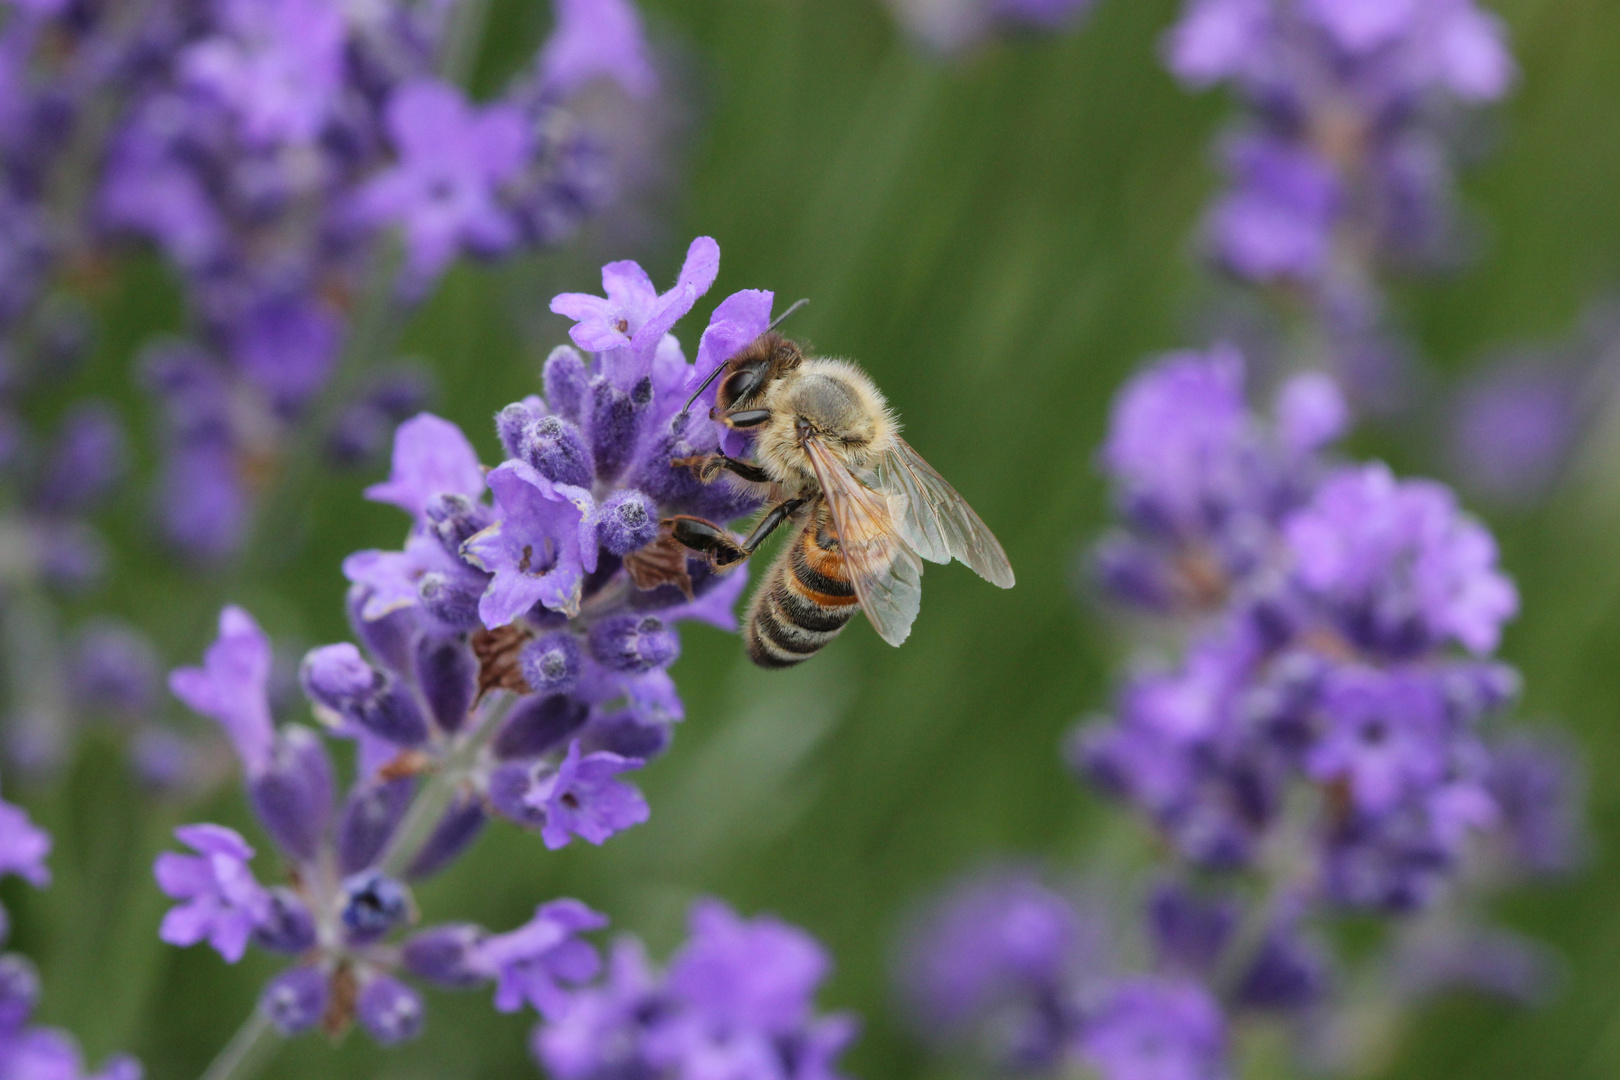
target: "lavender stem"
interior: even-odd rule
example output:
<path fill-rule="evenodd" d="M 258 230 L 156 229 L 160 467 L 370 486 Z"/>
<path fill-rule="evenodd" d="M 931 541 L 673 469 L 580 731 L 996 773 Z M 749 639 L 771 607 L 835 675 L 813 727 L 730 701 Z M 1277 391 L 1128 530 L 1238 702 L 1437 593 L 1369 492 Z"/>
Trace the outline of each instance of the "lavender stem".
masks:
<path fill-rule="evenodd" d="M 203 1074 L 201 1080 L 250 1080 L 266 1067 L 285 1041 L 264 1012 L 256 1006 Z"/>
<path fill-rule="evenodd" d="M 428 779 L 414 800 L 380 864 L 381 873 L 391 877 L 403 877 L 418 858 L 482 751 L 492 741 L 516 697 L 504 691 L 497 691 L 482 710 L 482 714 L 473 730 L 457 744 Z"/>

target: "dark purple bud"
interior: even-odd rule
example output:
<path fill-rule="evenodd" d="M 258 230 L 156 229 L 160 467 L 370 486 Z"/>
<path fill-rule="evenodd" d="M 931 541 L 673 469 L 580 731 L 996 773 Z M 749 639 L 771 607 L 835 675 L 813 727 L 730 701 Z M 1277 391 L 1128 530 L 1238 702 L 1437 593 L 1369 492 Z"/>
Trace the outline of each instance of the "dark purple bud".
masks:
<path fill-rule="evenodd" d="M 425 741 L 428 735 L 428 728 L 419 706 L 407 688 L 396 679 L 390 679 L 385 687 L 369 700 L 358 705 L 351 714 L 356 721 L 378 737 L 401 746 L 410 747 Z"/>
<path fill-rule="evenodd" d="M 656 506 L 641 492 L 631 489 L 616 493 L 600 506 L 597 512 L 598 543 L 613 554 L 623 556 L 640 549 L 657 538 L 659 530 L 659 518 Z"/>
<path fill-rule="evenodd" d="M 558 416 L 548 416 L 533 422 L 525 428 L 520 441 L 519 456 L 541 474 L 554 482 L 590 488 L 593 474 L 590 452 L 578 428 L 572 423 Z"/>
<path fill-rule="evenodd" d="M 435 535 L 448 553 L 459 559 L 461 545 L 489 525 L 492 519 L 488 509 L 459 494 L 442 494 L 427 505 L 426 512 Z"/>
<path fill-rule="evenodd" d="M 390 1046 L 416 1038 L 421 1032 L 424 1019 L 424 1007 L 421 997 L 416 991 L 388 976 L 376 976 L 362 988 L 357 1005 L 357 1014 L 360 1024 L 377 1043 L 384 1046 Z"/>
<path fill-rule="evenodd" d="M 540 695 L 568 693 L 577 684 L 583 658 L 583 651 L 576 636 L 566 631 L 540 637 L 525 646 L 520 655 L 522 673 L 531 690 Z"/>
<path fill-rule="evenodd" d="M 1167 884 L 1155 889 L 1148 902 L 1148 921 L 1155 949 L 1161 964 L 1192 974 L 1203 974 L 1216 962 L 1236 926 L 1237 912 L 1232 904 L 1201 899 L 1179 885 Z"/>
<path fill-rule="evenodd" d="M 124 472 L 127 462 L 127 448 L 124 430 L 115 410 L 105 402 L 88 402 L 76 407 L 64 421 L 49 454 L 36 494 L 36 501 L 42 508 L 56 512 L 81 512 L 90 508 L 108 494 Z"/>
<path fill-rule="evenodd" d="M 331 819 L 335 800 L 333 771 L 323 744 L 313 731 L 299 725 L 288 725 L 277 733 L 268 767 L 251 781 L 249 793 L 252 806 L 266 830 L 285 853 L 296 860 L 309 861 L 316 856 L 323 835 Z"/>
<path fill-rule="evenodd" d="M 464 852 L 482 831 L 486 818 L 482 801 L 471 793 L 463 793 L 450 806 L 406 874 L 412 880 L 420 880 L 440 872 Z"/>
<path fill-rule="evenodd" d="M 646 761 L 662 755 L 672 742 L 669 724 L 644 722 L 631 713 L 626 711 L 598 718 L 592 721 L 581 738 L 581 749 L 584 754 L 603 751 Z"/>
<path fill-rule="evenodd" d="M 329 993 L 329 978 L 315 967 L 299 966 L 281 972 L 268 982 L 261 993 L 259 1009 L 284 1036 L 294 1036 L 312 1028 L 321 1020 L 327 1009 Z"/>
<path fill-rule="evenodd" d="M 540 415 L 523 402 L 514 402 L 504 407 L 495 417 L 495 424 L 497 435 L 507 458 L 521 458 L 524 432 Z"/>
<path fill-rule="evenodd" d="M 1322 956 L 1302 942 L 1285 933 L 1276 932 L 1262 944 L 1249 971 L 1240 979 L 1235 991 L 1236 1001 L 1250 1008 L 1280 1011 L 1292 1011 L 1307 1008 L 1319 1002 L 1328 988 L 1329 972 Z"/>
<path fill-rule="evenodd" d="M 487 977 L 472 969 L 469 956 L 489 935 L 477 924 L 444 924 L 427 929 L 411 938 L 404 946 L 402 957 L 405 969 L 425 981 L 447 989 L 463 989 L 475 987 L 487 981 Z"/>
<path fill-rule="evenodd" d="M 40 995 L 40 979 L 34 964 L 25 956 L 14 952 L 0 956 L 0 1035 L 8 1036 L 22 1028 L 32 1016 Z"/>
<path fill-rule="evenodd" d="M 142 713 L 153 704 L 161 666 L 156 651 L 146 637 L 133 629 L 112 621 L 98 621 L 81 632 L 72 667 L 75 694 L 79 700 L 91 706 L 125 714 Z"/>
<path fill-rule="evenodd" d="M 345 599 L 351 628 L 371 655 L 397 673 L 408 673 L 413 651 L 412 646 L 418 626 L 417 612 L 409 607 L 398 608 L 379 618 L 371 620 L 363 619 L 361 612 L 372 591 L 366 586 L 356 584 L 350 587 Z"/>
<path fill-rule="evenodd" d="M 651 378 L 644 378 L 628 393 L 617 389 L 602 376 L 591 382 L 591 417 L 590 421 L 591 449 L 596 465 L 597 478 L 606 481 L 616 479 L 630 459 L 639 441 L 639 419 L 652 397 Z"/>
<path fill-rule="evenodd" d="M 66 592 L 76 592 L 90 586 L 104 574 L 108 560 L 106 544 L 96 531 L 75 518 L 36 522 L 34 541 L 40 575 L 51 586 Z"/>
<path fill-rule="evenodd" d="M 256 944 L 270 951 L 296 955 L 314 946 L 317 938 L 315 922 L 307 906 L 297 894 L 285 887 L 276 887 L 268 890 L 270 904 L 268 915 L 254 927 L 253 939 Z"/>
<path fill-rule="evenodd" d="M 585 725 L 589 715 L 589 707 L 566 695 L 557 694 L 542 697 L 537 695 L 524 698 L 515 705 L 493 743 L 494 754 L 501 759 L 517 759 L 537 757 L 558 747 Z"/>
<path fill-rule="evenodd" d="M 491 808 L 503 817 L 520 825 L 534 829 L 543 828 L 547 819 L 543 808 L 529 804 L 525 799 L 536 784 L 536 771 L 531 763 L 511 762 L 498 767 L 491 773 L 488 783 L 487 794 Z"/>
<path fill-rule="evenodd" d="M 345 642 L 311 649 L 300 664 L 299 677 L 304 694 L 312 700 L 338 713 L 346 713 L 371 696 L 383 681 L 383 676 L 365 660 L 355 645 Z"/>
<path fill-rule="evenodd" d="M 337 830 L 336 842 L 340 871 L 346 875 L 351 875 L 369 867 L 380 857 L 410 805 L 415 785 L 411 778 L 403 777 L 386 781 L 357 785 L 351 792 L 345 804 Z"/>
<path fill-rule="evenodd" d="M 577 423 L 581 420 L 584 414 L 583 406 L 588 394 L 589 373 L 584 359 L 574 348 L 565 345 L 554 348 L 545 362 L 543 370 L 543 384 L 547 404 L 551 411 Z"/>
<path fill-rule="evenodd" d="M 474 630 L 480 627 L 479 602 L 486 586 L 484 582 L 469 575 L 450 575 L 439 572 L 430 572 L 423 575 L 418 581 L 418 594 L 423 608 L 432 619 L 447 629 L 458 632 Z"/>
<path fill-rule="evenodd" d="M 478 662 L 466 642 L 459 638 L 424 638 L 419 642 L 416 665 L 419 684 L 436 724 L 441 731 L 452 733 L 459 731 L 464 723 L 476 693 Z"/>
<path fill-rule="evenodd" d="M 402 883 L 375 871 L 365 871 L 345 879 L 343 886 L 344 901 L 340 915 L 348 944 L 365 945 L 381 939 L 408 919 L 412 911 L 409 891 Z"/>
<path fill-rule="evenodd" d="M 588 639 L 591 655 L 606 668 L 617 672 L 639 673 L 666 666 L 679 656 L 679 640 L 677 634 L 654 616 L 622 615 L 603 620 L 591 628 Z"/>

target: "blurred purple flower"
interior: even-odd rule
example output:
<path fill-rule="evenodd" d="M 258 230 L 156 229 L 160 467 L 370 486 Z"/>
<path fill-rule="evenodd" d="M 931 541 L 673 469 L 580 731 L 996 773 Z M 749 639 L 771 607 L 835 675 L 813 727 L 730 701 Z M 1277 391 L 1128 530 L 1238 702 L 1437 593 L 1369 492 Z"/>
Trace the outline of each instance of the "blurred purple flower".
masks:
<path fill-rule="evenodd" d="M 629 0 L 555 0 L 556 26 L 540 55 L 541 80 L 547 89 L 565 97 L 579 91 L 595 78 L 612 78 L 633 98 L 645 98 L 655 90 L 658 80 L 650 62 L 639 15 Z"/>
<path fill-rule="evenodd" d="M 361 215 L 372 223 L 399 223 L 404 229 L 408 254 L 407 272 L 413 288 L 420 291 L 436 279 L 463 248 L 484 255 L 499 253 L 517 241 L 516 224 L 497 198 L 499 187 L 516 176 L 530 150 L 530 138 L 519 112 L 507 103 L 471 106 L 457 88 L 427 78 L 397 88 L 388 104 L 387 129 L 398 156 L 398 165 L 369 182 L 358 196 Z"/>
<path fill-rule="evenodd" d="M 190 708 L 219 722 L 232 742 L 248 776 L 261 774 L 269 764 L 274 735 L 268 697 L 268 690 L 273 657 L 269 640 L 246 610 L 230 605 L 220 613 L 218 639 L 206 650 L 203 668 L 178 668 L 169 674 L 169 689 Z"/>
<path fill-rule="evenodd" d="M 595 977 L 602 966 L 595 948 L 577 935 L 606 927 L 608 919 L 576 900 L 555 900 L 539 906 L 530 922 L 510 932 L 488 937 L 469 952 L 468 971 L 496 981 L 495 1006 L 502 1012 L 513 1012 L 528 1004 L 547 1019 L 558 1019 L 567 1011 L 568 993 L 562 985 L 586 983 Z"/>
<path fill-rule="evenodd" d="M 219 825 L 203 824 L 179 827 L 175 836 L 198 854 L 194 855 L 159 854 L 153 870 L 164 895 L 183 902 L 165 916 L 159 934 L 164 942 L 179 946 L 190 946 L 206 939 L 230 964 L 240 960 L 255 929 L 270 915 L 270 898 L 247 865 L 254 851 L 235 831 Z"/>

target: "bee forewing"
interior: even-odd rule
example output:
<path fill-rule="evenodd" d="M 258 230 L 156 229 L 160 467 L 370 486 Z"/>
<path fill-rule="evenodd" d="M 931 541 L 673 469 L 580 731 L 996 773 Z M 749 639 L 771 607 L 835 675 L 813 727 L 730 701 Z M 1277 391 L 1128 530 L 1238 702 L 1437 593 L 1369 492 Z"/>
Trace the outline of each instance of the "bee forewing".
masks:
<path fill-rule="evenodd" d="M 920 606 L 921 561 L 899 534 L 886 497 L 863 484 L 819 441 L 810 437 L 803 445 L 830 509 L 839 538 L 839 551 L 863 611 L 879 634 L 887 643 L 898 646 L 907 638 Z"/>
<path fill-rule="evenodd" d="M 957 558 L 989 582 L 1006 589 L 1015 583 L 1014 573 L 998 540 L 962 497 L 908 444 L 896 435 L 893 448 L 884 455 L 877 470 L 878 484 L 888 493 L 899 496 L 903 505 L 896 508 L 899 535 L 922 557 L 941 564 Z"/>

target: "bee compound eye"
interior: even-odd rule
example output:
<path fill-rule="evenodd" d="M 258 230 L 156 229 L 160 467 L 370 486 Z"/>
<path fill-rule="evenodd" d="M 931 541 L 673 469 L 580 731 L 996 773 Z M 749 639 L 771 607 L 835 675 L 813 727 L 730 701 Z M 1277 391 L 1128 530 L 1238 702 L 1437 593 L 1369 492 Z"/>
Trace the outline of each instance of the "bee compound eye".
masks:
<path fill-rule="evenodd" d="M 730 407 L 754 394 L 759 388 L 763 380 L 763 372 L 754 368 L 744 368 L 735 372 L 726 379 L 721 388 L 719 399 L 726 407 Z"/>

